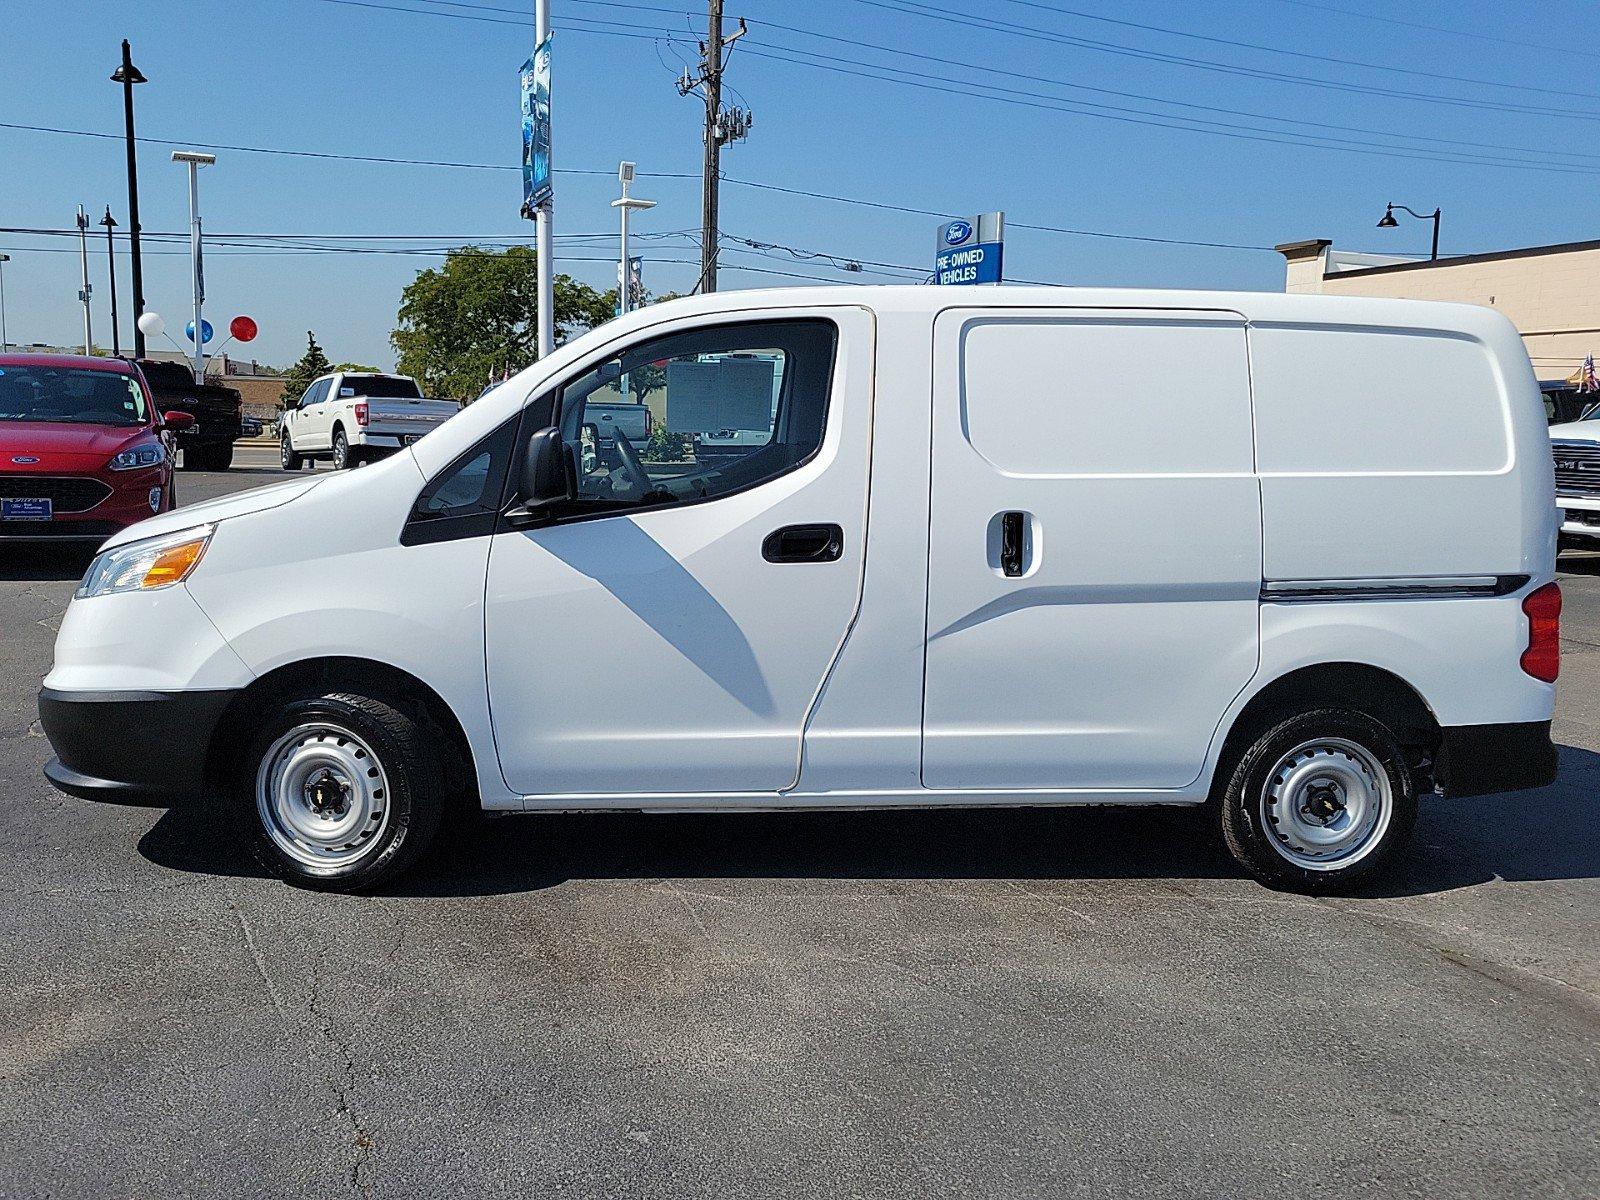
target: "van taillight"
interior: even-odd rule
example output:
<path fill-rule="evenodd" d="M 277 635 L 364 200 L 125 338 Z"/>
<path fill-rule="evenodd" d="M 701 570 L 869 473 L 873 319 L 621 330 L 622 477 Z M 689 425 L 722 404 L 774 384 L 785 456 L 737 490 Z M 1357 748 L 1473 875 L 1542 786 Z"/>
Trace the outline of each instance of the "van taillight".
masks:
<path fill-rule="evenodd" d="M 357 402 L 354 406 L 355 419 L 358 425 L 364 427 L 368 425 L 369 415 L 367 402 Z"/>
<path fill-rule="evenodd" d="M 1559 673 L 1559 621 L 1562 599 L 1558 583 L 1552 582 L 1538 588 L 1525 597 L 1522 603 L 1522 609 L 1529 619 L 1529 641 L 1520 661 L 1522 669 L 1531 676 L 1547 682 L 1555 682 Z"/>

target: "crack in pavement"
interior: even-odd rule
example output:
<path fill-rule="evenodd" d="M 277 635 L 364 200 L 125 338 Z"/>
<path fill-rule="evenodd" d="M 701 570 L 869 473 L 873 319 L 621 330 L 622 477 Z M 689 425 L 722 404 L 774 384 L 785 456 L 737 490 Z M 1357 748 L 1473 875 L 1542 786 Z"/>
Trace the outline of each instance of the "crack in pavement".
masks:
<path fill-rule="evenodd" d="M 321 977 L 319 964 L 314 959 L 312 969 L 312 987 L 306 1008 L 314 1018 L 325 1041 L 338 1052 L 342 1061 L 343 1084 L 329 1072 L 327 1080 L 336 1097 L 336 1114 L 346 1120 L 351 1128 L 353 1152 L 349 1172 L 350 1185 L 365 1200 L 373 1195 L 369 1169 L 372 1150 L 376 1143 L 351 1103 L 351 1095 L 356 1086 L 356 1066 L 350 1047 L 335 1034 L 332 1019 L 324 1011 L 321 1004 Z"/>
<path fill-rule="evenodd" d="M 332 1020 L 322 1007 L 320 967 L 314 959 L 312 965 L 312 986 L 305 1006 L 322 1038 L 337 1052 L 342 1065 L 337 1078 L 334 1072 L 324 1071 L 324 1078 L 335 1098 L 334 1114 L 350 1126 L 353 1152 L 348 1174 L 349 1181 L 356 1194 L 366 1200 L 373 1195 L 369 1169 L 371 1153 L 377 1144 L 352 1104 L 351 1095 L 356 1086 L 356 1064 L 349 1046 L 335 1034 Z M 275 1010 L 286 1027 L 299 1023 L 291 1015 L 281 990 L 272 977 L 256 939 L 254 930 L 237 898 L 230 895 L 228 905 L 235 917 L 245 946 Z"/>

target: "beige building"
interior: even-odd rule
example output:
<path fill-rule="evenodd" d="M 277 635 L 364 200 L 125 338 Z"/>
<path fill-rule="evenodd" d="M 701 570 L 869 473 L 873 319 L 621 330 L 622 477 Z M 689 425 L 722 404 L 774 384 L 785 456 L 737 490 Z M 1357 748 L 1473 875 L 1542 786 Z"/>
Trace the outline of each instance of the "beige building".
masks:
<path fill-rule="evenodd" d="M 1287 292 L 1457 301 L 1493 307 L 1504 313 L 1520 331 L 1540 380 L 1571 379 L 1590 353 L 1600 362 L 1600 240 L 1421 261 L 1336 250 L 1328 240 L 1315 239 L 1276 246 L 1285 259 Z"/>

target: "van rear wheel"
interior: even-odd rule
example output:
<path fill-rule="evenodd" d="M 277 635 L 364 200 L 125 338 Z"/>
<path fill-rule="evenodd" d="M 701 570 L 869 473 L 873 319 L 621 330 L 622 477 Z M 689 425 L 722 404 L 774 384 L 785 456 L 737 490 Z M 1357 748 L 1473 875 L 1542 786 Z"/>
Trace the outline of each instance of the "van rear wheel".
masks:
<path fill-rule="evenodd" d="M 251 832 L 255 856 L 269 870 L 292 883 L 321 890 L 361 891 L 397 877 L 421 857 L 439 828 L 444 802 L 444 771 L 425 727 L 401 708 L 383 699 L 346 692 L 296 697 L 281 705 L 260 728 L 235 782 L 236 808 Z"/>
<path fill-rule="evenodd" d="M 1416 777 L 1403 747 L 1387 727 L 1373 717 L 1352 709 L 1324 708 L 1281 719 L 1259 733 L 1232 765 L 1217 807 L 1223 838 L 1234 858 L 1252 875 L 1269 887 L 1308 894 L 1338 893 L 1381 869 L 1407 841 L 1417 815 Z"/>

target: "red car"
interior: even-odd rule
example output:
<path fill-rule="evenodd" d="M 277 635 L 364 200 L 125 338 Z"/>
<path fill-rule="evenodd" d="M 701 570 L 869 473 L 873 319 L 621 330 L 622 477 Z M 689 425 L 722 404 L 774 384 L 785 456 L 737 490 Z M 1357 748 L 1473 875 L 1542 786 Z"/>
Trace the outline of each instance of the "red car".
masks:
<path fill-rule="evenodd" d="M 97 543 L 130 524 L 174 507 L 173 455 L 167 431 L 187 427 L 194 419 L 187 413 L 156 414 L 145 380 L 136 365 L 120 359 L 54 355 L 0 354 L 0 540 L 75 540 Z"/>

